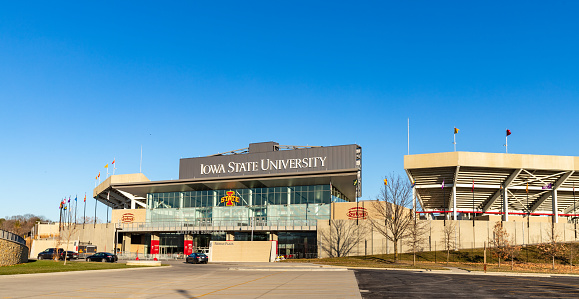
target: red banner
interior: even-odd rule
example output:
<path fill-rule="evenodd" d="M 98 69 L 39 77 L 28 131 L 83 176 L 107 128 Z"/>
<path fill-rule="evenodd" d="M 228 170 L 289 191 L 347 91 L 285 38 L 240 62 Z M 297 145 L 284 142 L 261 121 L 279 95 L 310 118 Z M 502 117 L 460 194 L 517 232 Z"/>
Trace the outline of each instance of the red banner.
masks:
<path fill-rule="evenodd" d="M 153 254 L 159 254 L 159 240 L 151 240 L 151 248 L 150 253 Z"/>
<path fill-rule="evenodd" d="M 191 240 L 184 240 L 184 254 L 187 255 L 191 255 L 189 254 L 193 253 L 193 241 Z"/>

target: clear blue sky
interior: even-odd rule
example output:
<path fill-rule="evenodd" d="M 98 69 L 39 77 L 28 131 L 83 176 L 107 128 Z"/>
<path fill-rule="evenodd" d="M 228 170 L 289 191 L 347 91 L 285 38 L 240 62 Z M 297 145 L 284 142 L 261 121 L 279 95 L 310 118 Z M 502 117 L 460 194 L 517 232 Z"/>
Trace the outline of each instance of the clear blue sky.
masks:
<path fill-rule="evenodd" d="M 245 147 L 251 142 L 274 141 L 288 145 L 333 145 L 357 143 L 363 147 L 363 199 L 374 199 L 385 173 L 403 173 L 403 156 L 407 150 L 407 118 L 410 118 L 411 154 L 452 151 L 452 127 L 458 127 L 457 148 L 462 151 L 503 152 L 505 128 L 511 129 L 509 152 L 531 154 L 578 155 L 577 112 L 579 105 L 579 38 L 578 5 L 573 1 L 470 2 L 406 1 L 347 2 L 277 1 L 100 2 L 88 5 L 75 1 L 68 3 L 12 1 L 0 4 L 0 153 L 2 160 L 0 203 L 0 217 L 31 212 L 58 220 L 58 202 L 62 197 L 88 194 L 88 212 L 95 208 L 91 197 L 95 175 L 116 157 L 118 173 L 138 173 L 140 149 L 143 145 L 143 173 L 152 180 L 177 179 L 179 158 L 207 155 Z M 98 218 L 106 218 L 101 204 Z"/>

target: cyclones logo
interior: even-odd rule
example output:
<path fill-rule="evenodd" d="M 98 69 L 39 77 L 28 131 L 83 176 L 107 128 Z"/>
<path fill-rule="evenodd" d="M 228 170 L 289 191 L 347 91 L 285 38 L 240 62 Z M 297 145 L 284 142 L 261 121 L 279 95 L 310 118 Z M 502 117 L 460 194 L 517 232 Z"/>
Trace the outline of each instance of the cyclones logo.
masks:
<path fill-rule="evenodd" d="M 227 191 L 226 194 L 228 195 L 221 198 L 221 203 L 225 202 L 226 204 L 226 206 L 235 206 L 235 203 L 239 203 L 239 197 L 235 196 L 235 191 Z"/>
<path fill-rule="evenodd" d="M 349 209 L 347 215 L 350 220 L 361 219 L 367 219 L 368 213 L 366 209 L 361 207 L 354 207 Z"/>
<path fill-rule="evenodd" d="M 121 220 L 124 223 L 129 223 L 134 221 L 134 215 L 131 213 L 126 213 L 122 215 Z"/>

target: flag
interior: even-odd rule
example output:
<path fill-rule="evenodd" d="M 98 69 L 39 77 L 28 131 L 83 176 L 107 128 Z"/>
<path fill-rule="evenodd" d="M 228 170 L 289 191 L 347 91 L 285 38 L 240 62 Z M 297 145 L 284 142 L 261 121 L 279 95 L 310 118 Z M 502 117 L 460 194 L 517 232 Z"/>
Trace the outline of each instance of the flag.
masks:
<path fill-rule="evenodd" d="M 445 181 L 443 180 L 442 184 L 441 189 L 444 189 L 445 185 Z"/>
<path fill-rule="evenodd" d="M 114 159 L 111 164 L 115 164 L 115 159 Z"/>
<path fill-rule="evenodd" d="M 86 202 L 86 193 L 84 197 L 84 202 Z"/>
<path fill-rule="evenodd" d="M 473 179 L 472 188 L 472 192 L 474 192 L 474 181 Z"/>
<path fill-rule="evenodd" d="M 108 168 L 108 164 L 104 166 L 104 168 Z"/>
<path fill-rule="evenodd" d="M 386 179 L 384 179 L 384 185 L 387 186 L 388 182 L 388 180 Z"/>
<path fill-rule="evenodd" d="M 75 196 L 75 202 L 77 202 L 77 196 Z"/>
<path fill-rule="evenodd" d="M 68 203 L 70 203 L 71 199 L 71 197 L 69 195 Z"/>
<path fill-rule="evenodd" d="M 411 187 L 415 187 L 416 183 L 414 180 L 411 180 Z"/>
<path fill-rule="evenodd" d="M 507 129 L 506 132 L 506 136 L 512 135 L 511 134 L 511 130 Z"/>
<path fill-rule="evenodd" d="M 99 173 L 97 177 L 98 178 L 100 178 L 100 170 Z"/>
<path fill-rule="evenodd" d="M 98 180 L 98 176 L 95 176 L 95 180 Z"/>
<path fill-rule="evenodd" d="M 547 184 L 547 185 L 542 187 L 542 189 L 552 189 L 552 185 L 553 187 L 552 183 L 551 183 Z"/>
<path fill-rule="evenodd" d="M 527 188 L 529 187 L 527 182 L 526 187 L 526 192 L 527 194 L 529 189 Z"/>
<path fill-rule="evenodd" d="M 454 134 L 457 134 L 459 131 L 459 129 L 455 127 L 454 130 Z"/>
<path fill-rule="evenodd" d="M 353 181 L 353 185 L 356 186 L 358 184 L 358 180 L 357 179 Z"/>

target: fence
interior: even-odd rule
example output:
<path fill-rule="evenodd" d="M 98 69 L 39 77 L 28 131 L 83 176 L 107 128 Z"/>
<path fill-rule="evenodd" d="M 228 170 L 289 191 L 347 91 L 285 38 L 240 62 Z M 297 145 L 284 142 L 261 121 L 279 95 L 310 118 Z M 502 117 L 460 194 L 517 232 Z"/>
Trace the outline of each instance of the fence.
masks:
<path fill-rule="evenodd" d="M 13 241 L 21 244 L 26 246 L 26 241 L 21 237 L 20 236 L 7 231 L 1 230 L 0 231 L 0 239 L 3 239 Z"/>

